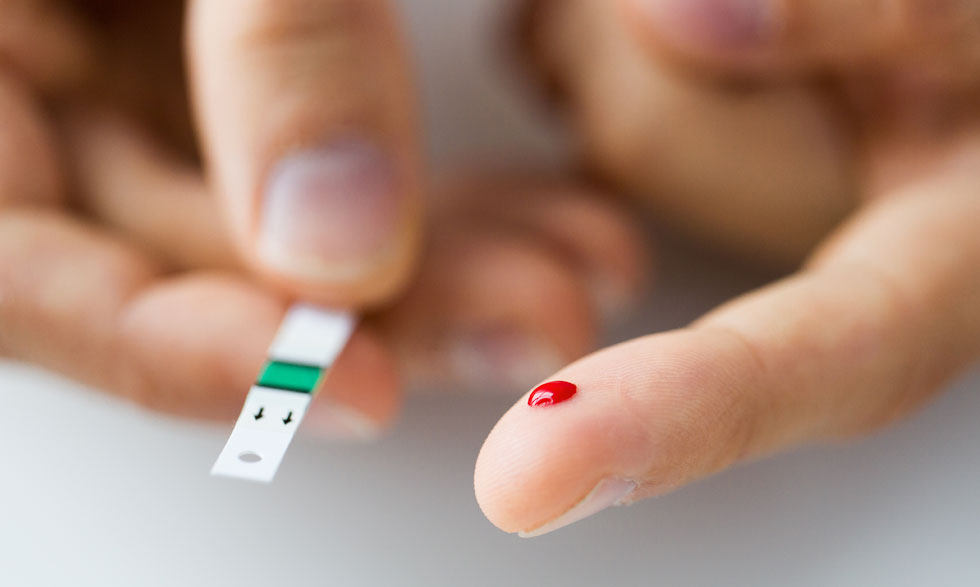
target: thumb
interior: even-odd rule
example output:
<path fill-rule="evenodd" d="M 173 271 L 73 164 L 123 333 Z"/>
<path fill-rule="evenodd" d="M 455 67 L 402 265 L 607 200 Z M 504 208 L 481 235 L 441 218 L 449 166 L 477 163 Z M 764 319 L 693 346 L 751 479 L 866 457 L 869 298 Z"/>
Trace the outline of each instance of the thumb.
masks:
<path fill-rule="evenodd" d="M 968 58 L 977 66 L 975 58 L 980 36 L 975 2 L 936 2 L 917 0 L 702 0 L 620 0 L 640 34 L 657 44 L 702 61 L 745 69 L 802 68 L 878 63 L 883 59 L 916 59 L 937 57 L 962 63 L 961 58 Z"/>
<path fill-rule="evenodd" d="M 245 1 L 193 0 L 189 20 L 189 59 L 199 125 L 210 175 L 222 197 L 233 232 L 246 260 L 258 271 L 295 294 L 316 302 L 349 306 L 372 304 L 394 295 L 408 277 L 416 255 L 421 213 L 413 95 L 406 59 L 391 12 L 383 0 L 249 0 Z"/>
<path fill-rule="evenodd" d="M 609 506 L 662 493 L 744 459 L 762 456 L 801 443 L 861 433 L 907 412 L 980 354 L 980 274 L 975 270 L 980 260 L 980 189 L 976 180 L 980 140 L 976 140 L 970 155 L 946 162 L 942 177 L 924 178 L 873 204 L 832 241 L 804 272 L 727 305 L 688 329 L 651 336 L 609 348 L 569 366 L 554 377 L 569 384 L 553 384 L 526 397 L 503 416 L 486 441 L 476 464 L 475 490 L 484 513 L 501 529 L 535 535 L 559 528 Z"/>

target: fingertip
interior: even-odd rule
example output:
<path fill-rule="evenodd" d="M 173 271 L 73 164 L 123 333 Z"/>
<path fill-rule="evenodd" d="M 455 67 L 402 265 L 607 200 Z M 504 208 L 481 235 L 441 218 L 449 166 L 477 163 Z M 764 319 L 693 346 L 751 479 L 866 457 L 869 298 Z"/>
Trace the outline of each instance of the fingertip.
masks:
<path fill-rule="evenodd" d="M 284 311 L 282 300 L 243 280 L 215 273 L 203 273 L 157 283 L 136 296 L 122 315 L 119 330 L 119 352 L 129 359 L 119 366 L 120 379 L 115 383 L 132 399 L 153 409 L 199 417 L 223 418 L 232 416 L 258 375 Z M 321 436 L 359 440 L 375 437 L 394 420 L 398 410 L 400 381 L 391 353 L 376 335 L 363 326 L 356 330 L 326 377 L 310 409 L 310 430 Z"/>
<path fill-rule="evenodd" d="M 260 252 L 252 256 L 252 267 L 269 283 L 295 297 L 330 307 L 372 309 L 387 303 L 405 289 L 417 268 L 422 232 L 421 221 L 415 218 L 394 229 L 388 236 L 390 246 L 380 251 L 378 256 L 361 262 L 331 263 L 326 258 L 312 253 L 296 254 L 268 242 L 260 245 Z"/>
<path fill-rule="evenodd" d="M 507 533 L 529 532 L 566 512 L 594 486 L 597 480 L 585 478 L 580 474 L 594 456 L 597 445 L 580 440 L 588 435 L 588 429 L 569 437 L 563 437 L 561 427 L 546 423 L 540 426 L 524 413 L 530 410 L 523 397 L 496 425 L 483 445 L 477 459 L 474 476 L 475 495 L 481 510 L 491 523 Z"/>
<path fill-rule="evenodd" d="M 632 501 L 637 496 L 647 497 L 659 494 L 694 478 L 712 473 L 743 455 L 753 403 L 732 390 L 745 369 L 733 369 L 731 362 L 742 355 L 732 352 L 731 343 L 722 337 L 682 331 L 642 338 L 611 347 L 582 359 L 553 375 L 555 380 L 573 383 L 576 392 L 561 402 L 529 402 L 526 395 L 505 414 L 490 433 L 477 459 L 474 478 L 477 501 L 488 519 L 503 530 L 533 537 L 562 527 L 609 507 Z"/>
<path fill-rule="evenodd" d="M 534 535 L 540 529 L 553 524 L 574 510 L 606 479 L 624 479 L 633 477 L 635 465 L 625 457 L 635 457 L 641 439 L 632 425 L 626 426 L 619 420 L 623 414 L 613 414 L 602 406 L 602 393 L 594 383 L 578 384 L 575 396 L 561 404 L 533 407 L 524 396 L 504 415 L 491 432 L 480 451 L 475 468 L 474 482 L 477 500 L 485 516 L 495 525 L 506 532 Z M 554 377 L 568 377 L 567 371 L 563 371 Z"/>
<path fill-rule="evenodd" d="M 156 283 L 136 295 L 120 314 L 118 332 L 118 353 L 127 359 L 117 364 L 119 376 L 115 386 L 128 398 L 151 409 L 182 415 L 205 418 L 229 418 L 234 415 L 255 379 L 282 313 L 281 303 L 271 295 L 236 278 L 216 273 L 202 273 Z"/>
<path fill-rule="evenodd" d="M 330 440 L 367 441 L 376 439 L 394 420 L 399 410 L 401 383 L 393 356 L 378 336 L 369 329 L 362 326 L 357 329 L 335 364 L 328 373 L 322 388 L 311 406 L 308 416 L 308 428 L 314 436 Z"/>

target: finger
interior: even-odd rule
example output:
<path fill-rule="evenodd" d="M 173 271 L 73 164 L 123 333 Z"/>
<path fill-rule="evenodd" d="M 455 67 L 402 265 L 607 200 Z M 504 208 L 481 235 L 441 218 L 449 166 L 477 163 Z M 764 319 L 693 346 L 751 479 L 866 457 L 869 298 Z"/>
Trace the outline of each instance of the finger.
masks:
<path fill-rule="evenodd" d="M 397 350 L 415 384 L 440 388 L 459 388 L 515 393 L 572 358 L 577 358 L 593 347 L 596 329 L 595 311 L 587 287 L 571 265 L 534 241 L 488 227 L 459 221 L 449 230 L 436 231 L 417 278 L 404 298 L 380 318 L 386 336 Z"/>
<path fill-rule="evenodd" d="M 420 277 L 403 299 L 377 320 L 416 385 L 517 391 L 593 347 L 597 298 L 592 276 L 601 274 L 613 284 L 613 293 L 634 289 L 641 273 L 638 238 L 629 236 L 630 227 L 619 215 L 581 195 L 534 193 L 476 186 L 466 191 L 458 185 L 438 207 L 436 226 L 443 229 L 424 258 Z M 195 268 L 208 260 L 208 239 L 222 239 L 216 209 L 199 209 L 184 202 L 204 195 L 181 193 L 180 175 L 135 135 L 109 120 L 70 124 L 74 154 L 84 168 L 79 174 L 87 191 L 83 206 L 101 220 L 149 247 L 163 259 L 185 261 L 181 266 Z M 510 201 L 508 214 L 487 214 L 476 208 L 477 193 Z M 467 211 L 455 205 L 463 194 L 474 201 Z"/>
<path fill-rule="evenodd" d="M 623 205 L 586 186 L 545 179 L 506 180 L 480 178 L 450 183 L 447 189 L 438 191 L 443 197 L 432 204 L 438 220 L 450 215 L 496 226 L 501 230 L 515 232 L 543 247 L 559 257 L 581 276 L 605 322 L 614 322 L 626 316 L 647 287 L 652 265 L 648 228 L 639 226 Z"/>
<path fill-rule="evenodd" d="M 417 253 L 420 225 L 419 167 L 411 86 L 405 56 L 390 9 L 383 1 L 329 0 L 319 2 L 256 0 L 240 3 L 197 0 L 191 4 L 189 32 L 190 62 L 196 107 L 210 171 L 223 199 L 234 235 L 251 266 L 303 298 L 332 304 L 361 305 L 376 303 L 394 294 L 405 282 Z"/>
<path fill-rule="evenodd" d="M 100 222 L 126 235 L 174 268 L 231 268 L 239 266 L 226 225 L 222 223 L 217 201 L 208 191 L 199 172 L 167 152 L 126 120 L 93 111 L 75 111 L 66 116 L 63 130 L 81 208 Z"/>
<path fill-rule="evenodd" d="M 282 299 L 233 277 L 204 273 L 177 279 L 163 279 L 158 269 L 144 256 L 95 231 L 52 213 L 9 211 L 0 216 L 0 353 L 44 366 L 158 410 L 197 417 L 228 418 L 235 414 L 265 359 L 265 351 L 285 310 Z M 390 420 L 397 405 L 397 380 L 389 354 L 383 352 L 368 331 L 358 331 L 336 365 L 340 376 L 324 388 L 324 404 L 333 400 L 361 416 L 351 429 L 363 434 L 365 421 L 379 427 Z M 352 372 L 363 373 L 356 389 L 348 389 Z"/>
<path fill-rule="evenodd" d="M 975 138 L 972 145 L 919 179 L 875 203 L 825 247 L 805 272 L 722 307 L 689 329 L 643 338 L 599 352 L 557 373 L 554 378 L 576 383 L 579 392 L 569 402 L 546 408 L 530 408 L 525 397 L 502 418 L 485 443 L 476 466 L 476 495 L 488 518 L 503 529 L 538 534 L 572 522 L 609 505 L 658 494 L 714 472 L 738 460 L 760 456 L 803 442 L 840 437 L 867 431 L 908 411 L 980 354 L 980 274 L 975 269 L 980 259 L 980 192 L 977 180 L 980 140 Z"/>
<path fill-rule="evenodd" d="M 59 201 L 63 195 L 63 177 L 56 150 L 53 134 L 37 103 L 37 98 L 23 85 L 11 77 L 0 72 L 0 153 L 0 207 L 13 204 L 49 204 Z"/>
<path fill-rule="evenodd" d="M 687 56 L 711 63 L 747 69 L 768 70 L 864 65 L 900 60 L 965 63 L 972 65 L 974 74 L 978 65 L 977 50 L 980 45 L 980 13 L 975 2 L 956 0 L 941 2 L 917 0 L 896 0 L 885 2 L 874 0 L 843 1 L 809 0 L 621 0 L 632 27 L 654 45 L 666 46 Z"/>
<path fill-rule="evenodd" d="M 709 244 L 764 262 L 786 265 L 796 263 L 853 208 L 856 197 L 852 137 L 834 103 L 809 87 L 783 86 L 741 91 L 720 87 L 711 81 L 684 76 L 660 61 L 649 59 L 631 36 L 622 34 L 622 22 L 614 4 L 575 0 L 568 2 L 540 2 L 538 12 L 532 13 L 530 48 L 543 74 L 565 92 L 567 113 L 579 135 L 590 165 L 624 191 L 636 195 L 652 206 L 656 218 Z"/>
<path fill-rule="evenodd" d="M 86 31 L 79 21 L 64 5 L 44 0 L 0 0 L 0 63 L 37 88 L 44 90 L 62 89 L 79 81 L 89 72 L 92 60 L 91 44 Z"/>
<path fill-rule="evenodd" d="M 216 274 L 192 275 L 188 277 L 164 281 L 133 298 L 120 314 L 120 343 L 131 347 L 131 360 L 141 367 L 142 381 L 128 390 L 128 395 L 143 404 L 157 410 L 200 417 L 227 418 L 237 413 L 265 358 L 266 349 L 285 313 L 282 301 L 237 278 Z M 326 438 L 369 440 L 391 423 L 399 405 L 399 382 L 390 355 L 371 332 L 361 329 L 355 333 L 332 369 L 316 402 L 311 405 L 311 431 Z"/>

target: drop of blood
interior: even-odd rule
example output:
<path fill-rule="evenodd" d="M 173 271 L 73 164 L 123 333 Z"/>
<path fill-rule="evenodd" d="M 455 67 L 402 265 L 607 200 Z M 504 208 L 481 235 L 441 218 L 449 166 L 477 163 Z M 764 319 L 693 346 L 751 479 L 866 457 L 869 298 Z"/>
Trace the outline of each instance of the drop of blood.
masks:
<path fill-rule="evenodd" d="M 576 394 L 577 388 L 575 384 L 565 381 L 551 381 L 541 385 L 533 390 L 528 399 L 528 405 L 532 407 L 542 407 L 557 404 L 568 400 Z"/>

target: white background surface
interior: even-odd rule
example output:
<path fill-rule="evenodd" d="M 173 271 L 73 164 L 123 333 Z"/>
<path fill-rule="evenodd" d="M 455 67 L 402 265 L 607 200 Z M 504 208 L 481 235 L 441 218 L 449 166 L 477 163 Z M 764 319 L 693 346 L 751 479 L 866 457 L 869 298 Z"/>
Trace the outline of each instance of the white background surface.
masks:
<path fill-rule="evenodd" d="M 968 377 L 914 419 L 867 440 L 845 447 L 810 449 L 735 470 L 663 498 L 620 509 L 541 539 L 525 540 L 499 532 L 484 520 L 472 496 L 472 465 L 485 434 L 512 400 L 461 395 L 412 400 L 398 429 L 376 447 L 330 447 L 300 437 L 271 488 L 213 479 L 206 474 L 232 426 L 196 424 L 157 417 L 57 378 L 16 365 L 0 363 L 0 586 L 426 585 L 980 585 L 980 372 Z M 489 19 L 494 1 L 404 0 L 403 4 L 421 56 L 433 150 L 441 161 L 470 161 L 505 153 L 509 159 L 550 153 L 551 139 L 529 122 L 513 94 L 501 93 L 487 63 Z M 718 301 L 761 280 L 690 252 L 669 250 L 661 284 L 636 332 L 680 325 Z"/>

